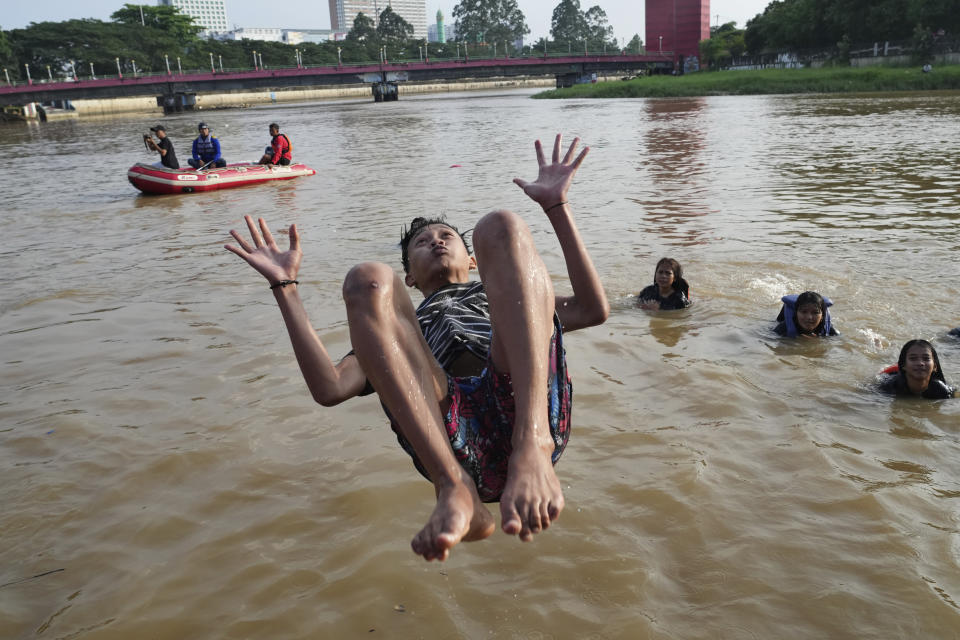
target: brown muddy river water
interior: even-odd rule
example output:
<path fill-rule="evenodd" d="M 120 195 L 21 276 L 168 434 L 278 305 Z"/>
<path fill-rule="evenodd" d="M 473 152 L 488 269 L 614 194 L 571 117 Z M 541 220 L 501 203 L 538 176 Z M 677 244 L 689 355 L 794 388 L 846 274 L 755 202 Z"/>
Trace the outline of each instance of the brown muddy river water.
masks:
<path fill-rule="evenodd" d="M 200 118 L 211 125 L 230 161 L 259 158 L 273 120 L 292 137 L 297 158 L 318 169 L 317 177 L 206 194 L 142 197 L 125 179 L 130 164 L 149 160 L 139 136 L 159 120 L 142 116 L 0 126 L 0 167 L 3 177 L 0 313 L 0 638 L 114 638 L 485 638 L 580 639 L 960 638 L 960 401 L 890 400 L 871 391 L 871 381 L 911 337 L 934 342 L 949 381 L 960 383 L 960 343 L 945 334 L 960 321 L 960 95 L 943 94 L 582 101 L 535 101 L 518 91 L 409 97 L 396 103 L 328 102 L 211 112 L 162 118 L 183 163 Z M 314 325 L 336 359 L 351 349 L 339 287 L 349 266 L 364 258 L 400 265 L 397 243 L 402 225 L 416 215 L 442 213 L 466 228 L 492 208 L 508 207 L 526 216 L 559 292 L 569 291 L 558 245 L 546 220 L 510 179 L 536 177 L 533 139 L 549 141 L 558 130 L 593 147 L 570 192 L 575 213 L 614 308 L 606 325 L 570 334 L 566 341 L 574 385 L 573 436 L 558 469 L 568 505 L 557 524 L 528 545 L 498 532 L 486 542 L 460 545 L 445 564 L 424 563 L 407 546 L 432 509 L 433 493 L 392 436 L 375 395 L 327 410 L 313 403 L 302 381 L 275 303 L 263 279 L 222 247 L 244 214 L 263 215 L 277 227 L 297 222 L 303 239 L 302 293 Z M 784 342 L 770 332 L 782 295 L 809 289 L 828 295 L 839 339 Z M 685 311 L 652 315 L 632 303 L 663 255 L 681 261 L 695 304 Z"/>

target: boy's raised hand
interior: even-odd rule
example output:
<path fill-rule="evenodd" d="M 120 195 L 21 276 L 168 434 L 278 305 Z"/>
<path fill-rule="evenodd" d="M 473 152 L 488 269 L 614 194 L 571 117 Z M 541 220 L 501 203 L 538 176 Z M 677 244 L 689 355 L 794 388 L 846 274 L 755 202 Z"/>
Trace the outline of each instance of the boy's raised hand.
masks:
<path fill-rule="evenodd" d="M 240 246 L 225 245 L 225 249 L 234 253 L 243 259 L 268 280 L 271 285 L 284 280 L 295 280 L 300 266 L 302 256 L 296 224 L 292 224 L 289 229 L 290 246 L 288 251 L 280 251 L 264 219 L 258 218 L 259 230 L 250 216 L 244 216 L 253 242 L 253 247 L 235 230 L 231 230 L 230 234 Z"/>
<path fill-rule="evenodd" d="M 539 172 L 536 181 L 530 182 L 517 178 L 512 181 L 521 187 L 528 196 L 539 204 L 546 211 L 566 201 L 568 189 L 576 172 L 589 151 L 589 147 L 585 147 L 576 158 L 572 159 L 580 139 L 575 138 L 561 161 L 560 156 L 562 148 L 562 135 L 558 134 L 555 139 L 551 164 L 546 163 L 541 142 L 537 139 L 535 143 Z"/>

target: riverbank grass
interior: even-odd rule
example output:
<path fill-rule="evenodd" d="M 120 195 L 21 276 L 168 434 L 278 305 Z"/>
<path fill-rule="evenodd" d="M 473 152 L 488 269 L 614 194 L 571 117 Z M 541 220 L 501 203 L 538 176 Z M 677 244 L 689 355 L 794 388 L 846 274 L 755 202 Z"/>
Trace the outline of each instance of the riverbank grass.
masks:
<path fill-rule="evenodd" d="M 935 67 L 930 73 L 923 73 L 919 67 L 904 68 L 876 67 L 859 68 L 775 69 L 692 73 L 677 77 L 662 75 L 647 76 L 626 81 L 611 81 L 551 90 L 536 94 L 534 98 L 620 98 L 643 97 L 686 97 L 690 96 L 878 92 L 950 90 L 960 90 L 960 65 Z"/>

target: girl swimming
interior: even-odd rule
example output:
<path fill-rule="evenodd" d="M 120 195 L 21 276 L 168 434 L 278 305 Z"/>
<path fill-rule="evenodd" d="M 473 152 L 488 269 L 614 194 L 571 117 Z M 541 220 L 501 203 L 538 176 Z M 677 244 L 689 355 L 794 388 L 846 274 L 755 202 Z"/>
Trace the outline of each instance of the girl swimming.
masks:
<path fill-rule="evenodd" d="M 782 297 L 783 305 L 776 319 L 778 323 L 774 329 L 777 334 L 788 337 L 822 337 L 838 335 L 831 322 L 829 307 L 833 304 L 831 300 L 813 291 L 807 291 L 800 294 L 791 294 Z"/>
<path fill-rule="evenodd" d="M 946 383 L 936 351 L 928 341 L 920 339 L 909 340 L 902 348 L 896 366 L 884 371 L 879 380 L 879 388 L 882 392 L 900 396 L 918 396 L 930 399 L 943 399 L 955 397 L 957 390 Z"/>
<path fill-rule="evenodd" d="M 640 307 L 649 310 L 671 310 L 682 309 L 689 306 L 689 285 L 683 278 L 682 267 L 677 261 L 671 258 L 662 258 L 656 265 L 653 284 L 646 287 L 638 294 L 638 303 Z"/>

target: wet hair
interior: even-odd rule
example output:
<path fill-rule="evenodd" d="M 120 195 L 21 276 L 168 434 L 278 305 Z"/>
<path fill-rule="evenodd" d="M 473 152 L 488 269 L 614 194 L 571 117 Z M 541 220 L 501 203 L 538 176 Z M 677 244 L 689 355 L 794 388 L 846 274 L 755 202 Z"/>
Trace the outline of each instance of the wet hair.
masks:
<path fill-rule="evenodd" d="M 674 277 L 673 287 L 682 292 L 685 296 L 689 297 L 689 286 L 683 277 L 683 272 L 682 267 L 678 261 L 672 258 L 664 257 L 659 260 L 656 265 L 654 275 L 654 284 L 656 284 L 656 275 L 661 266 L 665 264 L 669 266 L 673 273 Z"/>
<path fill-rule="evenodd" d="M 268 128 L 269 129 L 274 129 L 274 128 L 278 130 L 280 129 L 279 125 L 276 123 L 271 123 Z"/>
<path fill-rule="evenodd" d="M 912 339 L 903 345 L 898 358 L 898 368 L 902 376 L 906 361 L 907 353 L 912 347 L 919 346 L 925 347 L 931 352 L 934 363 L 934 370 L 931 376 L 931 381 L 937 379 L 946 383 L 940 364 L 937 353 L 931 343 L 926 340 L 920 339 Z"/>
<path fill-rule="evenodd" d="M 826 319 L 827 307 L 825 300 L 819 293 L 812 291 L 805 291 L 797 296 L 796 302 L 794 306 L 794 323 L 799 332 L 806 333 L 806 331 L 800 330 L 800 326 L 797 320 L 797 314 L 801 306 L 812 305 L 816 306 L 820 309 L 821 317 L 820 322 L 810 333 L 819 334 L 823 329 L 824 323 Z"/>
<path fill-rule="evenodd" d="M 437 224 L 445 226 L 456 232 L 463 242 L 466 248 L 468 255 L 472 253 L 470 245 L 464 233 L 460 232 L 457 227 L 447 222 L 445 217 L 441 216 L 436 218 L 430 218 L 418 217 L 413 219 L 409 226 L 405 226 L 400 239 L 401 259 L 405 273 L 409 273 L 410 268 L 408 251 L 410 242 L 423 231 L 426 227 Z"/>

